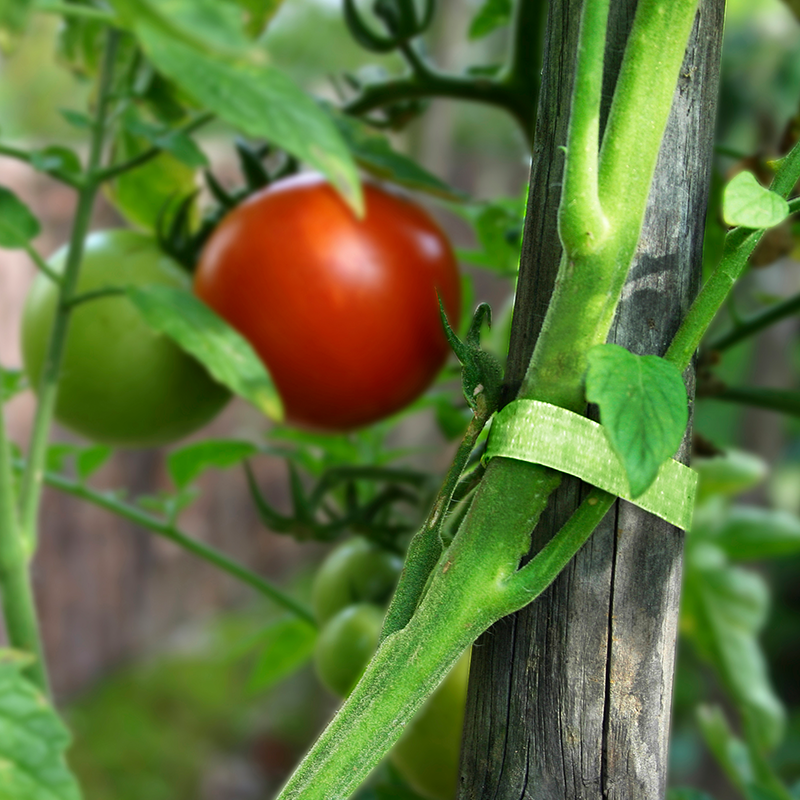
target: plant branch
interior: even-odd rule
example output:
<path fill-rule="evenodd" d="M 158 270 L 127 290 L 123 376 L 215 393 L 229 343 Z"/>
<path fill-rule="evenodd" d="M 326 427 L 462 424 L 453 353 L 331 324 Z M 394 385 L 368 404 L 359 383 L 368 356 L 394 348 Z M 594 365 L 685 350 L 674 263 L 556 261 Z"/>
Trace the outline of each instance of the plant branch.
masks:
<path fill-rule="evenodd" d="M 109 511 L 170 541 L 246 584 L 261 594 L 313 625 L 317 624 L 310 610 L 276 587 L 268 581 L 214 548 L 191 537 L 172 524 L 131 504 L 122 502 L 111 494 L 96 491 L 79 482 L 51 472 L 44 472 L 44 481 L 47 485 Z"/>
<path fill-rule="evenodd" d="M 6 145 L 0 144 L 0 156 L 6 156 L 23 162 L 29 165 L 33 166 L 33 155 L 28 151 Z M 83 184 L 80 177 L 55 169 L 44 171 L 50 176 L 74 189 L 80 190 Z"/>
<path fill-rule="evenodd" d="M 757 314 L 743 320 L 728 333 L 704 345 L 708 350 L 722 352 L 743 340 L 755 335 L 764 329 L 789 316 L 800 313 L 800 293 L 792 297 L 777 303 Z"/>
<path fill-rule="evenodd" d="M 23 246 L 26 252 L 36 266 L 38 270 L 42 272 L 46 277 L 57 285 L 62 285 L 62 277 L 52 269 L 33 246 L 29 242 L 25 242 Z"/>

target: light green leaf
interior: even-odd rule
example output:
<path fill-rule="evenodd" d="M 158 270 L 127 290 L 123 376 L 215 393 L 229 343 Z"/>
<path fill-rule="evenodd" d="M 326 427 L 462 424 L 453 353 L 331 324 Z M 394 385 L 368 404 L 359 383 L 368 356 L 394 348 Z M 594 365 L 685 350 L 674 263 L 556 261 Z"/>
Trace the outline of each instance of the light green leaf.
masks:
<path fill-rule="evenodd" d="M 484 3 L 473 18 L 468 31 L 469 38 L 475 40 L 486 36 L 501 27 L 506 25 L 510 22 L 512 11 L 512 5 L 511 0 L 484 0 Z"/>
<path fill-rule="evenodd" d="M 77 782 L 66 765 L 64 754 L 71 737 L 45 696 L 20 673 L 30 657 L 6 650 L 0 653 L 0 800 L 80 800 L 81 794 Z"/>
<path fill-rule="evenodd" d="M 27 389 L 28 385 L 26 375 L 20 370 L 3 367 L 0 371 L 0 402 L 4 403 Z"/>
<path fill-rule="evenodd" d="M 758 641 L 758 635 L 764 623 L 768 608 L 769 592 L 762 578 L 754 573 L 737 567 L 715 566 L 699 569 L 689 560 L 684 580 L 683 628 L 693 641 L 701 654 L 713 664 L 733 702 L 744 718 L 759 746 L 769 750 L 782 738 L 785 724 L 784 710 L 772 687 L 765 658 Z"/>
<path fill-rule="evenodd" d="M 313 653 L 318 631 L 307 622 L 297 618 L 289 618 L 280 620 L 265 628 L 257 640 L 261 651 L 257 663 L 250 676 L 248 684 L 252 692 L 261 692 L 287 677 L 309 661 Z"/>
<path fill-rule="evenodd" d="M 726 186 L 723 193 L 723 217 L 727 225 L 754 229 L 769 228 L 779 224 L 789 215 L 789 207 L 787 201 L 779 195 L 761 186 L 752 173 L 745 171 L 736 175 Z"/>
<path fill-rule="evenodd" d="M 178 38 L 167 35 L 161 30 L 140 22 L 137 32 L 148 56 L 158 70 L 200 103 L 248 136 L 266 139 L 322 172 L 358 214 L 363 211 L 363 199 L 355 165 L 347 147 L 330 119 L 316 102 L 293 83 L 288 77 L 271 65 L 242 60 L 212 58 Z"/>
<path fill-rule="evenodd" d="M 768 473 L 768 465 L 757 455 L 729 448 L 725 453 L 711 457 L 693 458 L 691 467 L 699 473 L 698 502 L 715 495 L 734 496 L 759 484 L 765 479 Z"/>
<path fill-rule="evenodd" d="M 173 481 L 178 488 L 185 487 L 200 474 L 208 468 L 224 469 L 235 465 L 259 452 L 259 448 L 250 442 L 233 440 L 206 440 L 199 443 L 189 445 L 171 453 L 167 460 L 167 467 Z"/>
<path fill-rule="evenodd" d="M 0 247 L 11 249 L 17 249 L 22 248 L 40 233 L 40 225 L 37 219 L 26 205 L 12 192 L 4 187 L 0 186 Z"/>
<path fill-rule="evenodd" d="M 701 706 L 698 710 L 698 720 L 703 737 L 716 759 L 731 782 L 742 791 L 754 780 L 754 769 L 750 755 L 744 743 L 737 737 L 733 733 L 722 709 L 717 706 Z"/>
<path fill-rule="evenodd" d="M 247 341 L 216 314 L 192 294 L 171 287 L 153 285 L 149 286 L 130 286 L 127 290 L 128 295 L 151 327 L 169 336 L 181 347 L 200 361 L 215 379 L 274 419 L 281 420 L 283 416 L 282 402 L 265 368 Z"/>
<path fill-rule="evenodd" d="M 266 29 L 268 25 L 282 4 L 283 0 L 233 0 L 245 13 L 245 30 L 248 36 L 255 38 L 259 37 Z"/>
<path fill-rule="evenodd" d="M 688 420 L 688 409 L 686 391 L 681 374 L 674 365 L 657 356 L 637 356 L 617 345 L 608 344 L 593 347 L 588 354 L 589 365 L 586 380 L 586 395 L 588 400 L 598 404 L 603 427 L 612 447 L 625 467 L 633 499 L 638 497 L 652 484 L 662 463 L 672 456 L 680 445 Z"/>
<path fill-rule="evenodd" d="M 742 505 L 730 508 L 721 526 L 716 532 L 716 542 L 732 559 L 751 560 L 788 556 L 800 553 L 800 519 L 796 516 L 784 511 Z"/>

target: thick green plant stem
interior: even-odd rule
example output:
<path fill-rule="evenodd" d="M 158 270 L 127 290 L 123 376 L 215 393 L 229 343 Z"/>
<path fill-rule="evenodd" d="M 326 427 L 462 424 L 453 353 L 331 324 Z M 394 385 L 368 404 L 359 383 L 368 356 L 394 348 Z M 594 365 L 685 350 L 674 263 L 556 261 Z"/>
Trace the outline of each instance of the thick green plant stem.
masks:
<path fill-rule="evenodd" d="M 93 177 L 101 162 L 106 129 L 106 122 L 112 86 L 112 75 L 120 32 L 112 28 L 108 30 L 106 47 L 103 58 L 98 98 L 85 181 L 80 189 L 65 268 L 60 285 L 60 301 L 56 309 L 47 352 L 37 393 L 38 399 L 28 456 L 27 468 L 23 476 L 20 497 L 20 515 L 21 529 L 28 554 L 32 555 L 36 548 L 38 515 L 43 484 L 43 467 L 45 462 L 50 428 L 56 404 L 58 381 L 71 312 L 70 301 L 76 289 L 85 239 L 89 229 L 94 201 L 98 186 Z"/>
<path fill-rule="evenodd" d="M 358 686 L 289 781 L 278 800 L 344 800 L 401 734 L 402 728 L 465 647 L 496 620 L 528 604 L 553 579 L 585 541 L 614 499 L 596 491 L 542 552 L 542 557 L 519 570 L 518 565 L 530 547 L 531 533 L 561 477 L 559 473 L 539 465 L 498 457 L 491 460 L 468 512 L 453 541 L 437 562 L 422 600 L 406 627 L 386 638 Z M 627 155 L 629 173 L 621 169 L 620 152 L 609 141 L 600 153 L 598 184 L 601 211 L 608 221 L 607 234 L 589 246 L 579 226 L 567 225 L 565 251 L 556 287 L 520 396 L 550 402 L 578 412 L 584 407 L 583 378 L 588 347 L 605 342 L 638 239 L 653 173 L 698 0 L 641 0 L 610 114 L 615 132 L 632 148 Z M 578 69 L 590 84 L 598 80 L 605 38 L 586 28 Z M 580 180 L 594 164 L 590 153 L 572 148 L 578 159 L 570 185 L 580 188 Z M 589 141 L 595 98 L 589 98 L 582 123 L 569 133 Z M 586 19 L 601 20 L 609 0 L 587 0 Z M 567 209 L 574 198 L 564 193 L 561 205 Z M 569 163 L 572 139 L 566 148 Z"/>
<path fill-rule="evenodd" d="M 667 352 L 664 357 L 683 370 L 690 362 L 702 339 L 715 317 L 726 301 L 732 288 L 747 266 L 750 256 L 763 235 L 764 231 L 735 228 L 726 235 L 722 260 L 705 284 L 688 311 Z M 786 199 L 800 179 L 800 143 L 798 143 L 784 159 L 780 160 L 778 170 L 770 188 Z M 790 212 L 798 211 L 798 202 L 790 203 Z"/>
<path fill-rule="evenodd" d="M 400 580 L 389 606 L 381 634 L 381 640 L 404 627 L 412 616 L 422 596 L 430 574 L 442 554 L 443 546 L 441 531 L 457 485 L 477 440 L 487 421 L 489 414 L 477 412 L 471 420 L 426 521 L 410 542 Z"/>
<path fill-rule="evenodd" d="M 31 653 L 35 660 L 24 672 L 45 694 L 49 694 L 49 686 L 29 573 L 29 562 L 23 546 L 16 505 L 11 460 L 11 451 L 6 432 L 3 401 L 0 397 L 0 599 L 9 641 L 13 647 Z M 3 368 L 0 364 L 0 386 L 3 379 Z"/>

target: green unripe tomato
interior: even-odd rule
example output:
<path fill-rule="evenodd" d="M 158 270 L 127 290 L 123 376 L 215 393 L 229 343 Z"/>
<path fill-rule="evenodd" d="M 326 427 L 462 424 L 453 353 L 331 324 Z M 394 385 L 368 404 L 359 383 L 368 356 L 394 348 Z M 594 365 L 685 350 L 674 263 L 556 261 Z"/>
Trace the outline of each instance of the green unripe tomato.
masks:
<path fill-rule="evenodd" d="M 377 647 L 384 616 L 384 611 L 378 606 L 366 602 L 345 607 L 327 621 L 320 633 L 315 646 L 314 660 L 317 674 L 321 682 L 332 692 L 341 697 L 346 697 L 359 680 Z"/>
<path fill-rule="evenodd" d="M 402 736 L 390 752 L 389 758 L 399 773 L 418 794 L 429 800 L 452 800 L 456 797 L 461 742 L 469 671 L 469 650 L 461 658 L 423 707 L 406 727 Z"/>
<path fill-rule="evenodd" d="M 124 294 L 82 302 L 72 312 L 63 358 L 55 415 L 60 423 L 94 441 L 120 446 L 159 446 L 186 436 L 212 419 L 228 400 L 230 392 L 211 378 L 203 366 L 163 335 L 152 330 Z M 87 239 L 77 290 L 79 294 L 109 287 L 154 284 L 190 289 L 190 276 L 162 251 L 151 237 L 125 229 L 92 233 Z M 35 280 L 25 304 L 22 327 L 22 345 L 25 370 L 32 387 L 38 388 L 58 299 L 57 287 L 41 273 Z M 64 247 L 48 261 L 58 275 L 64 272 L 67 252 Z"/>
<path fill-rule="evenodd" d="M 325 560 L 317 573 L 312 590 L 312 607 L 317 618 L 322 625 L 342 609 L 350 605 L 364 602 L 384 606 L 390 598 L 399 577 L 403 562 L 401 557 L 361 537 L 353 537 L 334 549 Z"/>

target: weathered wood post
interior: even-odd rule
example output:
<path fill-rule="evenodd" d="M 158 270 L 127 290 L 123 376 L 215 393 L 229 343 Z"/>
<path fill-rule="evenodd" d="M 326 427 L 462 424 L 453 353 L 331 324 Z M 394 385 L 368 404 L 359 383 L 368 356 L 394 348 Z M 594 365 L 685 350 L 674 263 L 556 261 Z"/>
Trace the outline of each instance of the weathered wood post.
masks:
<path fill-rule="evenodd" d="M 588 543 L 549 590 L 528 608 L 501 621 L 478 640 L 473 655 L 461 767 L 460 800 L 661 800 L 665 792 L 683 532 L 627 503 L 618 501 Z M 679 82 L 651 193 L 642 238 L 610 339 L 639 354 L 663 354 L 698 286 L 712 150 L 725 0 L 702 0 Z M 582 0 L 551 0 L 518 296 L 511 342 L 509 383 L 520 382 L 540 328 L 560 258 L 556 222 L 567 121 Z M 609 99 L 637 0 L 613 0 L 611 9 L 606 67 Z M 563 482 L 534 534 L 534 552 L 543 545 L 575 508 L 583 488 L 575 478 Z M 689 455 L 686 440 L 680 457 Z"/>

